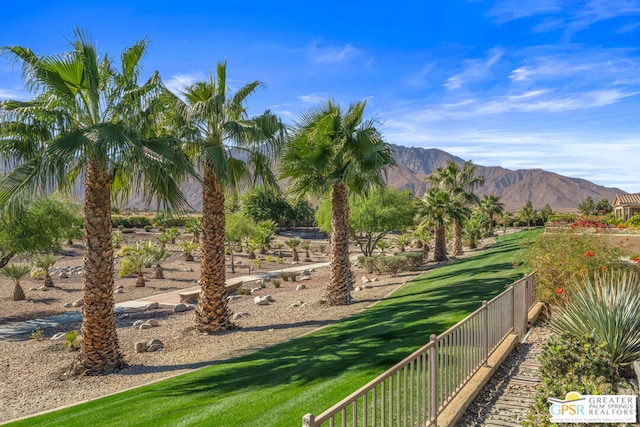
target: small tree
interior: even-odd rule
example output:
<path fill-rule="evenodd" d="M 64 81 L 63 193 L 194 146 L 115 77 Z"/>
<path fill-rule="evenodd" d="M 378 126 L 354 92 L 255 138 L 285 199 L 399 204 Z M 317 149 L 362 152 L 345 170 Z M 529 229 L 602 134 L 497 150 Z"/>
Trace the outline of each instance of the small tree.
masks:
<path fill-rule="evenodd" d="M 237 212 L 230 213 L 226 216 L 225 227 L 225 236 L 230 256 L 231 272 L 235 274 L 234 249 L 234 245 L 237 252 L 242 250 L 242 240 L 255 233 L 256 227 L 255 223 L 249 218 L 244 217 L 241 213 Z"/>
<path fill-rule="evenodd" d="M 311 261 L 310 256 L 310 250 L 311 246 L 309 242 L 305 241 L 306 242 L 302 242 L 300 246 L 305 252 L 305 261 Z"/>
<path fill-rule="evenodd" d="M 178 245 L 185 253 L 185 260 L 188 261 L 194 261 L 193 252 L 199 247 L 199 243 L 193 240 L 189 241 L 185 240 L 178 244 Z"/>
<path fill-rule="evenodd" d="M 48 287 L 52 287 L 54 284 L 50 274 L 49 270 L 59 259 L 51 254 L 47 254 L 42 256 L 38 256 L 34 259 L 34 263 L 35 267 L 42 270 L 44 274 L 44 286 Z"/>
<path fill-rule="evenodd" d="M 193 217 L 186 221 L 184 228 L 187 233 L 192 233 L 195 241 L 199 241 L 200 234 L 202 231 L 202 221 L 200 217 Z"/>
<path fill-rule="evenodd" d="M 162 248 L 165 248 L 167 243 L 169 243 L 170 239 L 169 235 L 165 232 L 162 232 L 157 238 L 158 242 L 160 243 Z"/>
<path fill-rule="evenodd" d="M 411 241 L 411 238 L 409 234 L 404 233 L 394 239 L 394 243 L 398 248 L 400 252 L 405 252 L 405 248 L 410 245 Z"/>
<path fill-rule="evenodd" d="M 584 215 L 591 215 L 595 213 L 596 211 L 596 205 L 592 198 L 588 195 L 587 197 L 583 202 L 579 204 L 578 209 L 579 212 Z"/>
<path fill-rule="evenodd" d="M 31 269 L 31 265 L 21 264 L 9 264 L 0 270 L 1 273 L 7 277 L 11 278 L 14 282 L 13 300 L 16 301 L 25 299 L 25 295 L 20 283 L 21 280 L 30 273 Z"/>
<path fill-rule="evenodd" d="M 301 244 L 301 240 L 300 238 L 296 236 L 285 241 L 285 243 L 292 251 L 292 257 L 293 255 L 292 261 L 297 262 L 299 261 L 299 256 L 297 251 L 297 247 Z"/>
<path fill-rule="evenodd" d="M 149 264 L 150 264 L 153 258 L 145 249 L 144 245 L 138 244 L 134 247 L 126 247 L 121 249 L 120 253 L 126 257 L 122 261 L 118 277 L 125 277 L 136 272 L 137 277 L 135 283 L 135 287 L 145 287 L 145 280 L 143 274 L 143 269 Z"/>
<path fill-rule="evenodd" d="M 283 257 L 282 249 L 285 247 L 284 243 L 280 242 L 279 242 L 275 245 L 278 252 L 278 258 L 280 259 L 284 258 Z"/>
<path fill-rule="evenodd" d="M 149 241 L 145 244 L 145 251 L 150 255 L 152 259 L 155 263 L 155 272 L 154 279 L 164 279 L 163 268 L 161 265 L 162 261 L 170 257 L 170 252 L 164 247 L 158 247 L 154 245 Z"/>
<path fill-rule="evenodd" d="M 176 244 L 176 238 L 181 235 L 177 227 L 172 227 L 170 228 L 164 232 L 167 236 L 172 244 Z"/>
<path fill-rule="evenodd" d="M 378 241 L 376 246 L 380 251 L 382 256 L 386 256 L 385 255 L 386 250 L 390 249 L 391 245 L 388 240 L 383 239 L 383 240 Z"/>

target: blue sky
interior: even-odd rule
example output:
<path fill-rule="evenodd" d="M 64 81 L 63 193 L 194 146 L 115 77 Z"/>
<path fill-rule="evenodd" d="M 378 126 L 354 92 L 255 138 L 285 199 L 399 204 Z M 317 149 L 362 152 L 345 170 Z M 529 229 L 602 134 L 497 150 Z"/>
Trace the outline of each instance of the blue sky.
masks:
<path fill-rule="evenodd" d="M 144 70 L 158 70 L 167 85 L 176 90 L 214 71 L 216 62 L 226 58 L 229 83 L 233 88 L 257 79 L 266 84 L 248 103 L 250 113 L 256 114 L 268 108 L 291 124 L 306 109 L 329 97 L 346 106 L 354 100 L 368 99 L 367 113 L 380 121 L 380 128 L 388 141 L 400 145 L 441 149 L 480 165 L 522 169 L 539 168 L 632 192 L 640 192 L 640 0 L 524 0 L 494 1 L 472 0 L 423 1 L 221 2 L 179 1 L 5 2 L 0 23 L 0 45 L 23 45 L 40 54 L 64 52 L 76 25 L 91 34 L 100 50 L 114 57 L 125 47 L 146 36 L 151 43 Z M 5 58 L 0 58 L 0 98 L 28 98 L 18 73 Z"/>

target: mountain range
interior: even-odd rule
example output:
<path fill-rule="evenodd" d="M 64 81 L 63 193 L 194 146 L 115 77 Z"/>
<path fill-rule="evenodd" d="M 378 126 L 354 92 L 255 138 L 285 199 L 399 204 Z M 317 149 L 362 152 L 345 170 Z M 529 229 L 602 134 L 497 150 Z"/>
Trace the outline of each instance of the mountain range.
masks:
<path fill-rule="evenodd" d="M 485 184 L 475 191 L 479 198 L 490 193 L 498 196 L 508 211 L 514 212 L 520 210 L 530 199 L 535 209 L 541 209 L 548 203 L 555 212 L 577 211 L 578 205 L 589 196 L 596 202 L 605 199 L 612 203 L 616 194 L 624 194 L 624 190 L 596 185 L 588 180 L 567 177 L 540 169 L 511 170 L 500 167 L 476 165 L 477 174 L 484 177 Z M 413 147 L 406 147 L 392 144 L 398 166 L 390 170 L 387 176 L 387 182 L 391 187 L 410 190 L 418 197 L 422 197 L 428 188 L 427 177 L 437 168 L 445 166 L 450 160 L 462 166 L 465 160 L 438 149 L 428 149 Z M 202 210 L 202 191 L 199 183 L 192 180 L 181 187 L 194 210 Z M 127 207 L 142 209 L 145 205 L 141 197 L 135 195 L 127 202 Z"/>
<path fill-rule="evenodd" d="M 501 167 L 476 165 L 476 174 L 484 177 L 485 184 L 475 191 L 479 198 L 490 193 L 498 196 L 508 211 L 517 211 L 530 200 L 535 209 L 541 209 L 548 203 L 555 212 L 577 211 L 577 206 L 590 196 L 596 203 L 602 199 L 607 199 L 611 204 L 616 194 L 627 193 L 621 189 L 601 186 L 584 179 L 572 178 L 539 169 L 510 170 Z M 388 173 L 388 184 L 395 188 L 411 190 L 417 197 L 421 197 L 429 187 L 426 179 L 435 169 L 444 166 L 451 161 L 463 166 L 465 160 L 438 149 L 429 149 L 392 145 L 395 152 L 395 158 L 398 166 Z"/>

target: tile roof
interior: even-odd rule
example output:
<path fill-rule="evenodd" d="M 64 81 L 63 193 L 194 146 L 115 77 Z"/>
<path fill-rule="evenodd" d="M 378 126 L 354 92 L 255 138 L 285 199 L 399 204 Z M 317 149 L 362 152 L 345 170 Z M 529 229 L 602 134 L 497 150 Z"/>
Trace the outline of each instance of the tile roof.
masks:
<path fill-rule="evenodd" d="M 637 205 L 635 204 L 640 205 L 640 193 L 637 193 L 633 194 L 617 194 L 615 197 L 613 206 L 620 205 L 630 205 L 628 204 Z"/>

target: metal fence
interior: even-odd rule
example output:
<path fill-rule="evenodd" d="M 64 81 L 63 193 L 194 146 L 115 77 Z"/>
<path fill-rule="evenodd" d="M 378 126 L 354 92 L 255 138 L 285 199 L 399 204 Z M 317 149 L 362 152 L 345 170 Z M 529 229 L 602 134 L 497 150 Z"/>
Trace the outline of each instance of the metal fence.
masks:
<path fill-rule="evenodd" d="M 460 322 L 438 336 L 432 334 L 430 342 L 370 382 L 318 416 L 308 414 L 303 417 L 302 427 L 351 426 L 355 427 L 384 426 L 437 426 L 437 417 L 470 379 L 487 361 L 489 356 L 512 331 L 522 340 L 527 330 L 527 313 L 534 303 L 534 276 L 530 275 L 510 285 L 504 292 L 487 302 Z"/>

